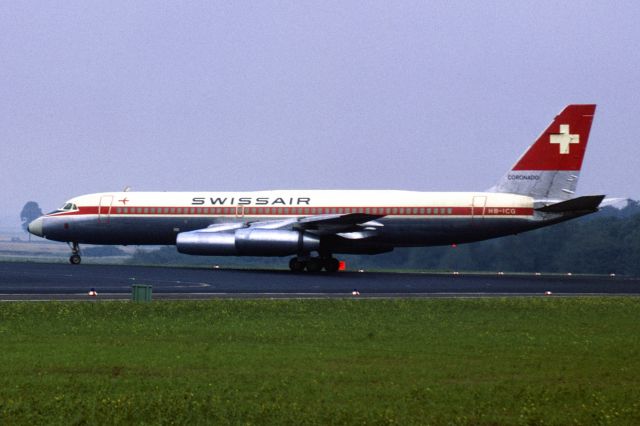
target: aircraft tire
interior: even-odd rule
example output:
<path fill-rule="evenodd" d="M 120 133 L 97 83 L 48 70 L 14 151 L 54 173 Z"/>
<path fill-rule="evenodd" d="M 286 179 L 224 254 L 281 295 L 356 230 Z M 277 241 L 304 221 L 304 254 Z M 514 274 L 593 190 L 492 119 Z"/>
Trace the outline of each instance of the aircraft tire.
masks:
<path fill-rule="evenodd" d="M 307 263 L 306 268 L 307 272 L 312 273 L 316 273 L 321 271 L 323 267 L 323 263 L 321 259 L 319 258 L 311 258 Z"/>
<path fill-rule="evenodd" d="M 338 272 L 340 263 L 337 259 L 332 257 L 333 258 L 325 259 L 324 262 L 324 268 L 327 272 L 332 273 Z"/>
<path fill-rule="evenodd" d="M 75 254 L 71 256 L 70 255 L 69 261 L 71 264 L 76 265 L 80 264 L 81 262 L 81 258 L 79 255 Z"/>
<path fill-rule="evenodd" d="M 296 257 L 297 258 L 292 258 L 289 263 L 289 267 L 291 271 L 296 272 L 303 272 L 306 266 L 305 262 L 301 261 Z"/>

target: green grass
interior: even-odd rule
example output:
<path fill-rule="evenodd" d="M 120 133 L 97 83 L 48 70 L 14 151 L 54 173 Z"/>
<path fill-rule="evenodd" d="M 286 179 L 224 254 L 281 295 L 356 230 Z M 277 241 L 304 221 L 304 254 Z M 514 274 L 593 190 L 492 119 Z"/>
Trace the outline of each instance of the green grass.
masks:
<path fill-rule="evenodd" d="M 136 304 L 124 302 L 0 303 L 0 424 L 404 424 L 640 424 L 640 298 L 552 298 L 364 300 L 222 300 Z"/>

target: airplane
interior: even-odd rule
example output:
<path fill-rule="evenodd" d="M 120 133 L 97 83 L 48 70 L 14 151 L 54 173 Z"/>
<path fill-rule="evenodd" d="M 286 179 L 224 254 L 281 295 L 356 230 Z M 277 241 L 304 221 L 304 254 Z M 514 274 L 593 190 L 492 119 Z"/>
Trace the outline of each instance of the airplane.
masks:
<path fill-rule="evenodd" d="M 336 272 L 340 265 L 334 254 L 377 254 L 391 251 L 397 247 L 415 247 L 469 243 L 523 232 L 555 224 L 598 211 L 604 195 L 574 197 L 596 107 L 592 104 L 576 104 L 565 107 L 495 186 L 483 192 L 425 192 L 394 190 L 278 190 L 251 192 L 113 192 L 82 195 L 69 200 L 60 209 L 37 218 L 28 225 L 29 232 L 39 237 L 69 243 L 71 250 L 70 264 L 80 264 L 80 244 L 141 245 L 175 245 L 180 253 L 195 255 L 230 256 L 293 256 L 288 265 L 293 272 Z"/>

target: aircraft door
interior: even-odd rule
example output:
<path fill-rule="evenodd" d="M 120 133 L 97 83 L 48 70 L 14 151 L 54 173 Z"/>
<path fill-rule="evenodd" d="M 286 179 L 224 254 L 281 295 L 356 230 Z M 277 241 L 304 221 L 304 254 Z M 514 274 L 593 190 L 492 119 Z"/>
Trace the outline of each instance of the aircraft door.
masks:
<path fill-rule="evenodd" d="M 475 222 L 484 218 L 486 206 L 486 202 L 487 198 L 486 196 L 473 196 L 472 203 L 472 220 Z"/>
<path fill-rule="evenodd" d="M 241 218 L 244 217 L 244 206 L 242 205 L 236 207 L 236 216 L 237 218 Z"/>
<path fill-rule="evenodd" d="M 104 195 L 100 197 L 100 201 L 98 209 L 98 223 L 104 224 L 108 224 L 110 220 L 110 216 L 113 199 L 113 195 Z"/>

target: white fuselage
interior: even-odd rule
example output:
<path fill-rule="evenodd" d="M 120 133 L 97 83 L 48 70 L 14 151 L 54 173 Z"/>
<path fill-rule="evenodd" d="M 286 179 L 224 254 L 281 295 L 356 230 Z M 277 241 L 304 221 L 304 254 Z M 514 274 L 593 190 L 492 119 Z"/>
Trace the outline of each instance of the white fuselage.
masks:
<path fill-rule="evenodd" d="M 361 224 L 363 228 L 376 230 L 367 234 L 348 232 L 332 237 L 329 246 L 333 252 L 364 252 L 387 251 L 398 246 L 423 246 L 470 242 L 515 233 L 545 225 L 550 218 L 535 212 L 532 197 L 512 194 L 477 192 L 424 192 L 389 190 L 275 190 L 250 192 L 120 192 L 83 195 L 67 201 L 70 208 L 50 213 L 44 217 L 43 234 L 48 239 L 94 244 L 175 244 L 177 234 L 221 224 L 292 220 L 317 216 L 357 214 L 371 216 L 372 221 Z"/>

